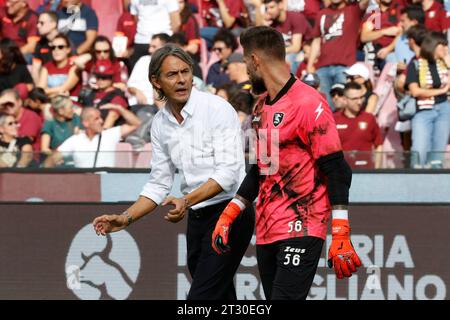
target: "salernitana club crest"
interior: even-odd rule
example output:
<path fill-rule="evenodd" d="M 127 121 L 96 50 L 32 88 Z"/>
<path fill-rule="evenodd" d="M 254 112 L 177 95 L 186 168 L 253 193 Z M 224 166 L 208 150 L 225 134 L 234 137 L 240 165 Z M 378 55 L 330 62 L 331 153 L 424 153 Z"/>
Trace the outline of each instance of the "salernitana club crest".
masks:
<path fill-rule="evenodd" d="M 273 119 L 273 125 L 276 127 L 280 125 L 281 124 L 284 117 L 284 113 L 280 112 L 276 112 L 275 114 L 274 112 Z"/>

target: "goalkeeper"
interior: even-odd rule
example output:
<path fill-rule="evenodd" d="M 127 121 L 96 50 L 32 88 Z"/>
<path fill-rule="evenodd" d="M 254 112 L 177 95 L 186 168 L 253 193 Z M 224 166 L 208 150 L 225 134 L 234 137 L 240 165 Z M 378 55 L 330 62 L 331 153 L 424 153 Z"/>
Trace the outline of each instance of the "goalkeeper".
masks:
<path fill-rule="evenodd" d="M 332 241 L 328 256 L 328 265 L 334 268 L 338 278 L 349 277 L 361 263 L 351 243 L 347 209 L 352 172 L 344 158 L 335 123 L 329 106 L 317 91 L 296 79 L 285 65 L 285 49 L 282 35 L 270 27 L 255 27 L 245 30 L 240 38 L 244 53 L 244 57 L 255 94 L 264 94 L 255 108 L 252 124 L 257 134 L 257 164 L 253 165 L 239 188 L 235 197 L 224 210 L 216 225 L 212 238 L 212 246 L 217 253 L 223 254 L 234 248 L 228 244 L 228 235 L 234 221 L 244 209 L 251 206 L 254 199 L 258 196 L 256 207 L 256 240 L 258 266 L 266 299 L 306 299 L 316 271 L 331 214 L 332 218 Z"/>

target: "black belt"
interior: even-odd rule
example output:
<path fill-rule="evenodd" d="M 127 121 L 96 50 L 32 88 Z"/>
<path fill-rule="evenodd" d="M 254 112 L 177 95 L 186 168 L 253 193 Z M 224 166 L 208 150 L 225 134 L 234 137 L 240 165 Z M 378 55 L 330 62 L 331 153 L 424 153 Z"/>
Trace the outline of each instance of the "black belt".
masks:
<path fill-rule="evenodd" d="M 189 215 L 193 217 L 198 219 L 211 216 L 211 214 L 216 213 L 218 213 L 219 209 L 221 212 L 225 207 L 232 199 L 228 199 L 218 203 L 207 206 L 197 209 L 189 209 Z"/>

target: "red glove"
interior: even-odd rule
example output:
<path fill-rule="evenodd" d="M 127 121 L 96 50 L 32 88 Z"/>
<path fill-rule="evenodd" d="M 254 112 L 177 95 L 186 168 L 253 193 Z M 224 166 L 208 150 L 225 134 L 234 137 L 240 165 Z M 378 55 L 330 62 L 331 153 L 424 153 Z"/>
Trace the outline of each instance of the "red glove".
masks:
<path fill-rule="evenodd" d="M 212 235 L 212 247 L 218 254 L 222 254 L 227 252 L 231 249 L 228 243 L 228 238 L 231 226 L 234 221 L 240 213 L 241 211 L 240 207 L 234 202 L 230 202 L 224 210 L 218 220 L 215 227 L 214 231 Z"/>
<path fill-rule="evenodd" d="M 333 265 L 338 279 L 342 279 L 344 277 L 351 277 L 352 273 L 356 272 L 356 267 L 361 267 L 361 262 L 352 245 L 350 238 L 350 229 L 348 220 L 342 219 L 332 219 L 332 240 L 328 255 L 328 265 L 331 269 Z"/>

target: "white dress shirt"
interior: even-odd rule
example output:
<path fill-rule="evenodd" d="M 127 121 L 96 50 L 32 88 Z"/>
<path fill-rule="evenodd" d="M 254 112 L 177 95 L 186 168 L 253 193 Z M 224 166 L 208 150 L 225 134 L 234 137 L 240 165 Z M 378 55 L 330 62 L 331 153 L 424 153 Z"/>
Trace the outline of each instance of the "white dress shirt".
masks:
<path fill-rule="evenodd" d="M 152 199 L 155 203 L 160 204 L 168 194 L 172 186 L 175 169 L 178 169 L 181 179 L 181 190 L 183 194 L 187 194 L 198 188 L 209 179 L 213 179 L 223 188 L 222 192 L 211 198 L 192 207 L 196 209 L 214 204 L 234 197 L 245 175 L 245 164 L 240 123 L 236 112 L 230 104 L 220 97 L 199 91 L 193 87 L 189 100 L 181 111 L 184 121 L 179 124 L 166 104 L 155 116 L 151 130 L 152 142 L 152 150 L 151 171 L 149 180 L 140 195 Z"/>

